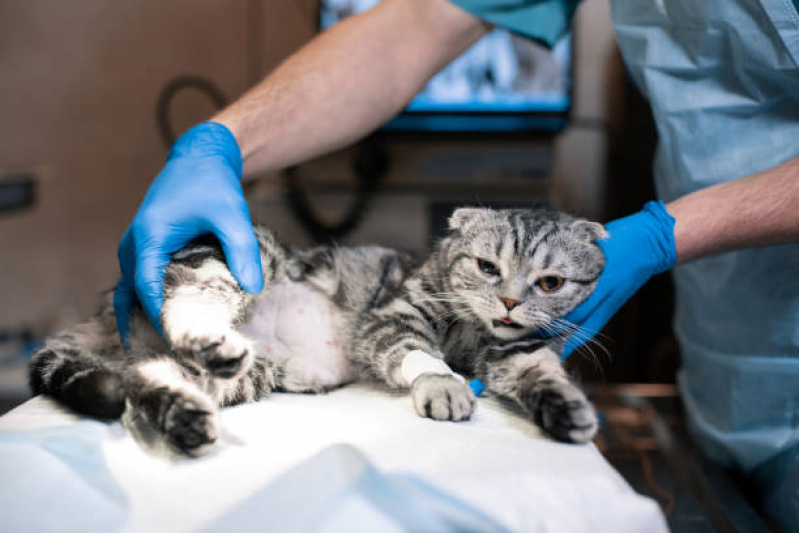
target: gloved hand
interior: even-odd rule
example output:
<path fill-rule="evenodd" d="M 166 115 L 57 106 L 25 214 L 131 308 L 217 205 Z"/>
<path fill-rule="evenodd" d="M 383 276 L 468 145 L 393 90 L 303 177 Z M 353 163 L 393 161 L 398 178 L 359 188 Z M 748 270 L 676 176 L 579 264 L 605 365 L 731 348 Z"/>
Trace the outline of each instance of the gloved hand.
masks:
<path fill-rule="evenodd" d="M 593 294 L 584 302 L 565 316 L 564 320 L 578 327 L 568 338 L 561 358 L 567 358 L 576 348 L 595 336 L 630 297 L 638 291 L 652 276 L 671 269 L 674 265 L 677 257 L 674 239 L 674 218 L 667 212 L 663 202 L 647 202 L 641 212 L 611 222 L 605 225 L 610 237 L 597 241 L 605 256 L 606 263 Z"/>
<path fill-rule="evenodd" d="M 218 123 L 206 122 L 191 128 L 176 141 L 169 153 L 166 165 L 151 185 L 135 217 L 122 238 L 118 251 L 122 276 L 114 294 L 114 306 L 119 331 L 123 341 L 128 334 L 130 311 L 137 297 L 153 325 L 163 334 L 160 322 L 160 312 L 163 304 L 162 285 L 165 268 L 172 254 L 200 235 L 213 234 L 220 240 L 230 270 L 243 289 L 251 293 L 259 293 L 263 287 L 259 248 L 255 237 L 240 181 L 242 174 L 242 157 L 235 138 L 226 127 Z"/>

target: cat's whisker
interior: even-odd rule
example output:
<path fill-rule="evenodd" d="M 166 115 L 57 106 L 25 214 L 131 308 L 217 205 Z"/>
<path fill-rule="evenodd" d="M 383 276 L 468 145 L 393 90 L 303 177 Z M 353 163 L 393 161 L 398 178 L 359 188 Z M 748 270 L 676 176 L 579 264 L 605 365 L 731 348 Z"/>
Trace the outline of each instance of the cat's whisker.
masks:
<path fill-rule="evenodd" d="M 598 330 L 594 331 L 584 326 L 581 326 L 569 321 L 562 317 L 557 317 L 553 319 L 553 323 L 554 322 L 565 327 L 575 328 L 579 328 L 589 334 L 593 337 L 600 337 L 607 340 L 611 340 L 608 336 L 602 333 Z"/>
<path fill-rule="evenodd" d="M 592 343 L 602 347 L 605 352 L 610 355 L 608 351 L 604 347 L 597 339 L 599 337 L 606 339 L 610 339 L 607 336 L 597 332 L 594 332 L 588 328 L 566 321 L 561 322 L 556 319 L 555 324 L 561 327 L 567 335 L 574 335 L 579 339 L 586 343 Z"/>
<path fill-rule="evenodd" d="M 593 348 L 598 348 L 607 358 L 609 362 L 612 358 L 608 349 L 598 340 L 587 331 L 587 329 L 565 320 L 555 317 L 547 324 L 541 326 L 545 333 L 566 341 L 573 336 L 579 340 L 583 348 L 580 353 L 590 357 L 596 369 L 603 375 L 603 368 L 599 356 Z"/>
<path fill-rule="evenodd" d="M 427 296 L 416 298 L 416 301 L 423 302 L 451 302 L 455 301 L 460 302 L 465 302 L 466 300 L 464 296 L 459 294 L 453 293 L 435 293 Z"/>

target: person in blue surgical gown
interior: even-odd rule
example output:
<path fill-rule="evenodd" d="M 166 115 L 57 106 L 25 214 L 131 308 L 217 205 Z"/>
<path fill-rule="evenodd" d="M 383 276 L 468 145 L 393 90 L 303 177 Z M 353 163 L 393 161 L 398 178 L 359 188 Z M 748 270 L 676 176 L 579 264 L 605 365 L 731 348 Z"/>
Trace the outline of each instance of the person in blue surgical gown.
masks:
<path fill-rule="evenodd" d="M 742 471 L 754 486 L 762 508 L 773 522 L 790 531 L 799 529 L 799 244 L 799 208 L 799 0 L 609 0 L 616 34 L 628 72 L 651 104 L 660 138 L 654 165 L 659 198 L 634 215 L 609 223 L 610 237 L 600 243 L 608 260 L 596 293 L 567 318 L 593 335 L 651 275 L 674 268 L 677 296 L 675 324 L 683 359 L 678 381 L 691 426 L 703 450 L 716 461 Z M 244 172 L 282 168 L 350 143 L 370 132 L 395 115 L 432 76 L 496 25 L 552 46 L 567 31 L 577 0 L 383 0 L 373 9 L 335 25 L 298 51 L 255 88 L 210 121 L 192 128 L 178 140 L 122 240 L 119 253 L 123 276 L 115 300 L 121 332 L 127 331 L 127 310 L 138 299 L 158 325 L 163 269 L 170 254 L 201 233 L 213 232 L 221 240 L 232 272 L 248 292 L 261 291 L 261 266 L 239 180 Z M 580 342 L 576 337 L 567 345 L 566 356 Z"/>

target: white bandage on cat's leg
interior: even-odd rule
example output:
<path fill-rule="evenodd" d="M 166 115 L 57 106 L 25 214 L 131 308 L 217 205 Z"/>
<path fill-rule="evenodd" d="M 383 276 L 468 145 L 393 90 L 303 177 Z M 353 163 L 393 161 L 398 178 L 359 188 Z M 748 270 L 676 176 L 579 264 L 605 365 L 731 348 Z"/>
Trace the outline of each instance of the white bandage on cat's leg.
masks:
<path fill-rule="evenodd" d="M 420 375 L 427 373 L 443 375 L 451 375 L 457 379 L 462 383 L 465 383 L 465 379 L 461 376 L 450 369 L 450 368 L 442 359 L 434 357 L 421 350 L 412 350 L 406 354 L 402 361 L 401 370 L 401 374 L 410 386 Z"/>

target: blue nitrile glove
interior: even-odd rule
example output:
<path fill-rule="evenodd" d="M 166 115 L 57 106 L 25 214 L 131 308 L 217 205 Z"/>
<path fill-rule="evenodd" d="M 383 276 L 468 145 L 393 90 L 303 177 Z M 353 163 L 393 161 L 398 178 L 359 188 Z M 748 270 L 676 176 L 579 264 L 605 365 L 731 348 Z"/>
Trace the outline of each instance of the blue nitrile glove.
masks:
<path fill-rule="evenodd" d="M 130 310 L 137 297 L 151 321 L 161 333 L 160 313 L 163 302 L 162 285 L 165 268 L 172 254 L 200 235 L 213 234 L 220 240 L 230 270 L 243 289 L 251 293 L 259 293 L 263 287 L 260 255 L 240 181 L 242 174 L 242 157 L 235 138 L 226 127 L 218 123 L 206 122 L 191 128 L 178 139 L 170 150 L 165 166 L 151 185 L 135 217 L 122 238 L 118 251 L 122 276 L 114 294 L 114 306 L 120 336 L 124 339 L 128 334 Z"/>
<path fill-rule="evenodd" d="M 565 359 L 579 346 L 597 334 L 628 299 L 638 291 L 652 276 L 671 269 L 674 265 L 677 257 L 674 239 L 674 219 L 667 211 L 663 202 L 647 202 L 640 212 L 611 222 L 605 225 L 610 237 L 597 241 L 605 256 L 606 263 L 593 294 L 584 302 L 565 316 L 565 320 L 579 327 L 579 332 L 570 334 L 561 357 Z"/>

